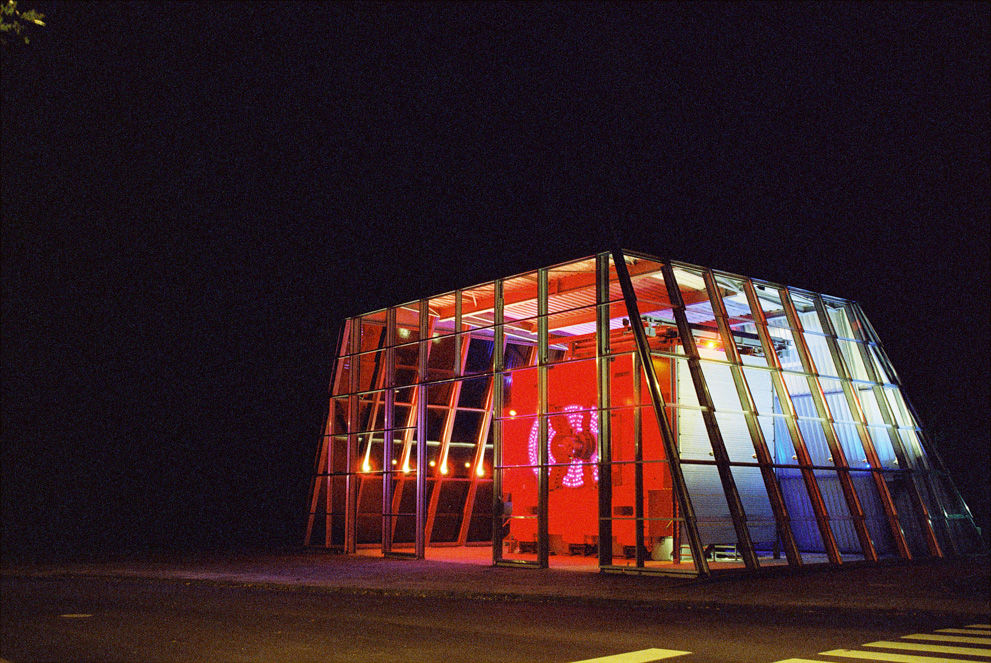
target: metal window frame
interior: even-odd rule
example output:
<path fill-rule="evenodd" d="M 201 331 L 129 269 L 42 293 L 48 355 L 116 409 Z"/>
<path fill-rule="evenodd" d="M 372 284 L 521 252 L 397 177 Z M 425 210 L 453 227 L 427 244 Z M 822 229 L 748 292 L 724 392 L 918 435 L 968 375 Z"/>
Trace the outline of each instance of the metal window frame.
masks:
<path fill-rule="evenodd" d="M 783 414 L 798 460 L 797 466 L 801 473 L 816 521 L 825 552 L 830 564 L 837 565 L 842 564 L 842 559 L 835 536 L 831 527 L 829 514 L 814 472 L 812 460 L 802 434 L 797 424 L 797 417 L 795 407 L 783 378 L 783 370 L 769 333 L 766 316 L 760 303 L 753 280 L 744 276 L 742 283 L 754 321 L 756 330 L 767 362 L 772 384 L 783 409 L 788 409 Z"/>
<path fill-rule="evenodd" d="M 779 288 L 778 292 L 791 330 L 797 353 L 800 360 L 831 456 L 862 552 L 866 560 L 874 562 L 878 560 L 878 554 L 866 523 L 866 518 L 860 498 L 853 484 L 849 464 L 833 424 L 833 418 L 826 401 L 817 370 L 805 337 L 802 324 L 788 288 Z"/>
<path fill-rule="evenodd" d="M 668 458 L 673 488 L 676 493 L 697 574 L 702 577 L 711 576 L 699 533 L 695 513 L 682 472 L 677 443 L 665 413 L 666 407 L 651 357 L 648 341 L 642 324 L 635 292 L 622 250 L 617 247 L 612 252 L 618 279 L 624 296 L 638 353 L 643 366 L 655 415 Z"/>
<path fill-rule="evenodd" d="M 703 274 L 717 326 L 720 333 L 739 400 L 741 404 L 764 484 L 789 566 L 800 567 L 803 563 L 791 525 L 791 521 L 774 468 L 774 460 L 757 418 L 756 405 L 742 370 L 743 362 L 729 325 L 729 317 L 712 270 L 705 268 Z"/>

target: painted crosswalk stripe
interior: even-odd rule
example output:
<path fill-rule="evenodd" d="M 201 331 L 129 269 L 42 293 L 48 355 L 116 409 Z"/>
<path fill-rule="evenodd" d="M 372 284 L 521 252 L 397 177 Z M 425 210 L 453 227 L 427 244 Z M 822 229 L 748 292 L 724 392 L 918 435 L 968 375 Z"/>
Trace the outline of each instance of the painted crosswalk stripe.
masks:
<path fill-rule="evenodd" d="M 945 642 L 953 642 L 969 644 L 991 645 L 991 638 L 972 637 L 948 635 L 928 634 L 910 634 L 902 637 L 905 639 L 931 640 Z"/>
<path fill-rule="evenodd" d="M 980 635 L 991 636 L 991 630 L 985 630 L 972 627 L 966 628 L 954 628 L 940 629 L 935 632 L 940 633 L 952 633 L 957 634 Z"/>
<path fill-rule="evenodd" d="M 963 661 L 966 659 L 948 659 L 944 657 L 936 659 L 931 656 L 922 656 L 892 653 L 878 652 L 869 652 L 853 650 L 837 649 L 818 653 L 822 656 L 829 656 L 896 663 L 934 663 L 934 661 L 946 661 L 956 660 Z"/>
<path fill-rule="evenodd" d="M 967 625 L 966 628 L 975 629 L 991 629 L 991 624 L 974 624 L 970 625 Z"/>
<path fill-rule="evenodd" d="M 651 648 L 637 651 L 585 660 L 574 662 L 577 663 L 647 663 L 689 654 L 692 652 L 685 651 Z"/>
<path fill-rule="evenodd" d="M 823 663 L 820 661 L 815 661 L 811 659 L 797 658 L 790 658 L 774 662 L 775 663 Z"/>
<path fill-rule="evenodd" d="M 880 641 L 863 644 L 866 647 L 874 647 L 892 649 L 899 649 L 931 653 L 955 654 L 976 657 L 987 657 L 991 658 L 991 649 L 928 644 L 913 642 Z"/>

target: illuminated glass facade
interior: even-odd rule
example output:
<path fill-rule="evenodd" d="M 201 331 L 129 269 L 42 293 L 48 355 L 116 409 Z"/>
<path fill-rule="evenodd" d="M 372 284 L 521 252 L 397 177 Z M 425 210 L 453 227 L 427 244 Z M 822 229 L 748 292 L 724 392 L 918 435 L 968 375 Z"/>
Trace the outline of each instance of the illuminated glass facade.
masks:
<path fill-rule="evenodd" d="M 618 250 L 350 318 L 343 327 L 333 376 L 326 424 L 316 459 L 306 538 L 308 546 L 424 557 L 427 548 L 469 546 L 490 551 L 493 564 L 545 566 L 576 559 L 604 569 L 707 574 L 719 569 L 957 555 L 983 551 L 974 522 L 901 392 L 896 375 L 861 308 L 854 302 L 686 264 Z"/>

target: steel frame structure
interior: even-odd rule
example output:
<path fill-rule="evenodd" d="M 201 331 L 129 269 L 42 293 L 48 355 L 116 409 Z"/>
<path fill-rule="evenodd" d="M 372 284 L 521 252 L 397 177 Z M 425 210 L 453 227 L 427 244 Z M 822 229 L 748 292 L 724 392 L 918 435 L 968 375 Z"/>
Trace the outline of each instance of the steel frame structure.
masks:
<path fill-rule="evenodd" d="M 727 566 L 755 571 L 768 566 L 967 554 L 985 552 L 973 520 L 901 391 L 898 379 L 860 307 L 854 302 L 616 248 L 591 257 L 350 318 L 343 325 L 332 376 L 328 411 L 314 466 L 304 544 L 351 553 L 366 547 L 387 555 L 424 557 L 428 546 L 491 546 L 493 564 L 547 567 L 555 554 L 595 555 L 602 571 L 688 572 L 704 576 Z"/>

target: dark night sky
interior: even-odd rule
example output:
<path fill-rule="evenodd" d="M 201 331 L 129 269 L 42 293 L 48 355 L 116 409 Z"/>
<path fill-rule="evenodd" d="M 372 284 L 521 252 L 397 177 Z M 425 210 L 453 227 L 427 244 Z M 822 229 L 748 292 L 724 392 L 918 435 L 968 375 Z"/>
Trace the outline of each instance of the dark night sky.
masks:
<path fill-rule="evenodd" d="M 2 76 L 3 553 L 49 550 L 57 553 L 300 543 L 308 482 L 337 329 L 345 316 L 609 249 L 615 232 L 624 247 L 858 300 L 863 305 L 980 523 L 989 526 L 989 5 L 976 3 L 704 4 L 98 4 L 20 1 L 45 13 L 48 24 L 27 47 L 4 52 Z"/>

